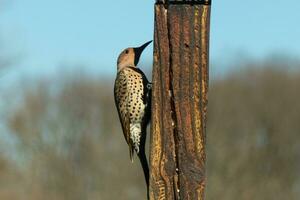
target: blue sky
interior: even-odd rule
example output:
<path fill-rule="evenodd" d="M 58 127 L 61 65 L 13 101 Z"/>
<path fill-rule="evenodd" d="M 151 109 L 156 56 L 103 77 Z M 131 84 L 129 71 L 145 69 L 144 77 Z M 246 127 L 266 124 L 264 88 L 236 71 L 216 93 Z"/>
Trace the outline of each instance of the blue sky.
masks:
<path fill-rule="evenodd" d="M 116 59 L 120 51 L 125 47 L 139 45 L 153 38 L 153 0 L 144 1 L 138 0 L 125 1 L 121 0 L 109 1 L 85 0 L 0 0 L 0 2 L 9 2 L 4 6 L 0 7 L 0 43 L 9 55 L 17 58 L 17 70 L 32 74 L 41 73 L 46 74 L 59 71 L 64 67 L 78 65 L 88 67 L 98 73 L 114 75 L 116 68 Z M 216 70 L 227 70 L 225 63 L 245 57 L 263 58 L 273 53 L 278 52 L 296 57 L 300 57 L 300 28 L 299 24 L 300 16 L 300 0 L 267 0 L 263 1 L 255 0 L 250 1 L 232 0 L 215 0 L 212 5 L 211 32 L 211 61 L 221 68 Z M 152 46 L 147 49 L 142 58 L 141 64 L 151 61 Z"/>

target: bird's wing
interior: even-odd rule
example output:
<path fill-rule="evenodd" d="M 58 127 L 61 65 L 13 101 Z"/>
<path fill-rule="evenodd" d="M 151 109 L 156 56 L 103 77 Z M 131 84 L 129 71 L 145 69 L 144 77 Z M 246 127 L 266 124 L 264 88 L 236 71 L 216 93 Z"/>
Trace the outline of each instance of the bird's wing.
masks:
<path fill-rule="evenodd" d="M 129 146 L 130 159 L 132 160 L 133 158 L 133 154 L 134 150 L 132 142 L 130 138 L 130 118 L 129 113 L 127 107 L 129 102 L 128 101 L 128 91 L 127 93 L 128 85 L 128 81 L 126 77 L 126 75 L 122 70 L 118 75 L 115 81 L 114 91 L 115 103 L 118 111 L 119 117 L 121 123 L 124 136 Z"/>

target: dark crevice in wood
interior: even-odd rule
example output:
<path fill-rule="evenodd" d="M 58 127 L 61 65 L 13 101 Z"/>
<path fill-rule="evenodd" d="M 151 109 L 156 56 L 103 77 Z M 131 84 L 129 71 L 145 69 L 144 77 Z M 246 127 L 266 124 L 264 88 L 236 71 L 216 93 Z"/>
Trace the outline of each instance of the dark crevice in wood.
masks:
<path fill-rule="evenodd" d="M 174 178 L 174 185 L 175 187 L 174 192 L 174 196 L 176 200 L 179 200 L 180 198 L 180 193 L 179 188 L 180 184 L 179 175 L 179 170 L 178 148 L 178 136 L 177 123 L 177 119 L 175 107 L 173 83 L 173 68 L 172 70 L 173 64 L 173 58 L 172 60 L 173 53 L 172 48 L 173 50 L 171 39 L 171 33 L 170 29 L 171 25 L 169 17 L 170 17 L 168 12 L 167 15 L 167 27 L 168 31 L 169 49 L 169 81 L 170 97 L 171 117 L 172 118 L 173 132 L 175 147 L 175 162 L 176 160 L 175 172 L 174 176 L 176 176 L 176 178 Z"/>
<path fill-rule="evenodd" d="M 160 97 L 163 97 L 163 76 L 161 75 L 165 74 L 163 72 L 163 68 L 161 67 L 159 69 L 160 73 L 158 73 L 160 82 Z M 164 113 L 163 109 L 160 109 L 160 114 L 159 118 L 161 122 L 160 125 L 160 130 L 163 131 L 164 131 L 164 124 L 163 115 L 164 117 L 163 111 Z M 159 57 L 159 66 L 161 66 L 163 65 L 162 56 L 161 51 L 158 51 Z M 160 38 L 157 35 L 157 41 L 159 47 L 161 44 Z M 163 154 L 161 154 L 159 159 L 159 163 L 163 162 L 162 161 L 162 158 Z M 162 107 L 164 106 L 164 102 L 161 98 L 160 100 Z M 161 139 L 163 145 L 165 140 L 163 136 Z M 164 145 L 161 146 L 161 149 L 163 153 L 164 151 Z"/>

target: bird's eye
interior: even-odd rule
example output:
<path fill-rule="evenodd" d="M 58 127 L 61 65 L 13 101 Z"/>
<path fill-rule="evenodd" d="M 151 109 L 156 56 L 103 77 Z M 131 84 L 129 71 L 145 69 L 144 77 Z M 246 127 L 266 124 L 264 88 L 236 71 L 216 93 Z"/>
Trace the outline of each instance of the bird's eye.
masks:
<path fill-rule="evenodd" d="M 130 52 L 127 50 L 124 52 L 127 54 Z"/>

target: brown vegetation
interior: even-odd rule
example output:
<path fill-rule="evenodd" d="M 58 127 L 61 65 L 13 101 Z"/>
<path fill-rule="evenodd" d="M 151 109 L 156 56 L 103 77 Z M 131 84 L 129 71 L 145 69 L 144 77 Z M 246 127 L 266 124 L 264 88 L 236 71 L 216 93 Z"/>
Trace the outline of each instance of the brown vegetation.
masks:
<path fill-rule="evenodd" d="M 88 200 L 101 199 L 105 200 L 124 199 L 144 199 L 146 193 L 142 172 L 138 162 L 130 163 L 127 146 L 122 134 L 113 100 L 112 89 L 112 83 L 93 79 L 89 77 L 81 78 L 77 76 L 67 78 L 55 83 L 40 82 L 23 87 L 23 97 L 16 107 L 12 108 L 5 123 L 11 134 L 17 138 L 15 151 L 19 159 L 15 161 L 0 155 L 0 199 L 20 200 L 25 199 Z M 299 173 L 300 165 L 300 144 L 298 135 L 300 131 L 300 111 L 299 96 L 300 72 L 289 73 L 269 67 L 261 69 L 254 69 L 232 74 L 222 79 L 212 81 L 210 85 L 207 133 L 208 182 L 206 195 L 208 200 L 219 199 L 225 200 L 240 199 L 246 200 L 255 199 L 267 200 L 280 199 L 300 199 L 300 177 Z M 21 91 L 11 91 L 17 94 Z"/>
<path fill-rule="evenodd" d="M 271 67 L 260 69 L 254 69 L 231 75 L 225 79 L 217 81 L 212 83 L 209 97 L 208 144 L 208 151 L 207 155 L 208 161 L 208 176 L 207 199 L 221 199 L 225 200 L 240 199 L 246 200 L 255 199 L 267 200 L 276 199 L 299 199 L 300 191 L 300 177 L 299 173 L 300 165 L 300 159 L 299 155 L 300 149 L 299 135 L 300 131 L 299 121 L 300 117 L 299 91 L 300 81 L 300 75 L 299 71 L 293 74 L 286 73 L 284 70 L 274 69 Z"/>

